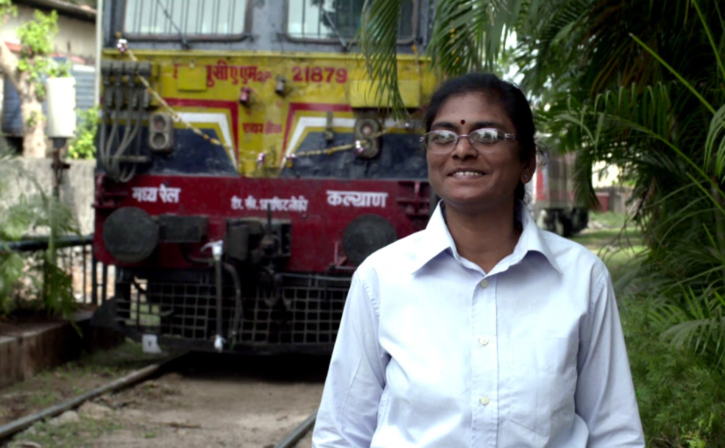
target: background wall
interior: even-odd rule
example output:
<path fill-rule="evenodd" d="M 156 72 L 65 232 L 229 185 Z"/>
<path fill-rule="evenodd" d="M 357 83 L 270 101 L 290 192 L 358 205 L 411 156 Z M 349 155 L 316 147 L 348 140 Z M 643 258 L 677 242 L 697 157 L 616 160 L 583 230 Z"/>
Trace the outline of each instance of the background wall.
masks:
<path fill-rule="evenodd" d="M 95 24 L 86 20 L 82 20 L 59 13 L 59 17 L 58 21 L 59 31 L 55 39 L 55 53 L 64 54 L 69 54 L 83 59 L 90 64 L 95 60 L 96 41 L 95 40 Z M 24 5 L 20 5 L 16 4 L 18 11 L 17 17 L 12 17 L 5 23 L 0 26 L 0 40 L 11 43 L 18 43 L 16 31 L 21 24 L 29 20 L 33 20 L 35 8 Z"/>
<path fill-rule="evenodd" d="M 75 216 L 78 221 L 83 236 L 94 232 L 93 226 L 94 212 L 92 206 L 94 199 L 94 178 L 95 160 L 68 160 L 71 168 L 64 172 L 63 180 L 60 191 L 60 199 L 72 208 Z M 53 188 L 53 172 L 51 167 L 52 159 L 30 159 L 20 158 L 19 160 L 22 165 L 35 179 L 45 193 L 51 195 Z M 7 193 L 1 200 L 6 203 L 11 203 L 15 201 L 23 194 L 31 196 L 35 189 L 32 182 L 26 179 L 10 183 Z"/>

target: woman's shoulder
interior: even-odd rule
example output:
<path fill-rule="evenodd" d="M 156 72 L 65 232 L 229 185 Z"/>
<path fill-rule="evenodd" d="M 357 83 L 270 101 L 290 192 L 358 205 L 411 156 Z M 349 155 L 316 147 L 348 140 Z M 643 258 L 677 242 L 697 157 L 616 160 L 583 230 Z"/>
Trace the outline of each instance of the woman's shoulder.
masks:
<path fill-rule="evenodd" d="M 414 262 L 416 255 L 422 241 L 423 231 L 419 231 L 396 241 L 374 252 L 365 259 L 357 269 L 359 275 L 365 276 L 381 272 L 399 272 L 404 270 Z"/>
<path fill-rule="evenodd" d="M 605 264 L 596 254 L 581 244 L 548 231 L 541 230 L 543 238 L 560 270 L 565 273 L 569 272 L 575 275 L 579 275 L 583 272 L 589 271 L 593 274 L 598 275 L 608 272 Z"/>

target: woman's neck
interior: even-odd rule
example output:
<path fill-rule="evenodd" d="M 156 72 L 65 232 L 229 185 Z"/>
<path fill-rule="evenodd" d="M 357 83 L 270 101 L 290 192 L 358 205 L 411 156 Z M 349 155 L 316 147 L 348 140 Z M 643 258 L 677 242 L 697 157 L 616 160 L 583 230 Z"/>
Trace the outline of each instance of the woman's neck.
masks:
<path fill-rule="evenodd" d="M 484 272 L 490 272 L 503 258 L 512 253 L 518 241 L 521 231 L 514 223 L 514 205 L 512 201 L 510 205 L 497 209 L 482 211 L 475 213 L 464 213 L 452 207 L 446 207 L 446 220 L 449 231 L 456 245 L 457 250 L 460 255 L 470 261 L 475 263 L 482 268 Z"/>

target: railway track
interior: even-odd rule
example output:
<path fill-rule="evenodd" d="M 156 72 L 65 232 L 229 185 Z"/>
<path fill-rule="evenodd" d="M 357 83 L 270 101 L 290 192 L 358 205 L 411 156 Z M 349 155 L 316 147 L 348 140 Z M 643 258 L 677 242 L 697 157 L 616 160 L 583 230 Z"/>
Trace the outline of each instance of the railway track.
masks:
<path fill-rule="evenodd" d="M 218 441 L 208 446 L 216 446 L 234 446 L 241 441 L 246 446 L 258 445 L 267 448 L 292 448 L 297 446 L 312 429 L 316 415 L 316 409 L 290 430 L 291 424 L 302 419 L 300 410 L 294 408 L 295 404 L 302 403 L 301 409 L 317 405 L 313 401 L 321 390 L 324 378 L 323 369 L 326 360 L 317 360 L 318 367 L 305 367 L 306 361 L 294 358 L 278 361 L 268 358 L 246 358 L 237 363 L 237 358 L 221 358 L 217 355 L 185 353 L 145 367 L 90 391 L 16 420 L 0 427 L 0 447 L 13 445 L 4 445 L 10 438 L 38 422 L 42 422 L 74 409 L 91 400 L 102 400 L 156 387 L 158 382 L 173 382 L 188 400 L 181 405 L 172 402 L 166 410 L 159 404 L 164 400 L 152 400 L 138 405 L 134 415 L 140 424 L 144 424 L 144 436 L 164 431 L 149 430 L 149 416 L 162 416 L 171 414 L 183 423 L 165 422 L 167 426 L 175 428 L 175 434 L 167 431 L 154 442 L 136 445 L 128 440 L 130 431 L 118 433 L 118 446 L 207 446 L 202 444 L 195 445 L 188 431 L 196 431 L 200 441 L 210 437 Z M 180 409 L 192 410 L 199 407 L 197 414 L 208 415 L 208 403 L 194 398 L 209 396 L 219 410 L 220 417 L 189 424 L 190 416 L 180 416 Z M 111 448 L 116 444 L 113 434 L 107 434 L 103 443 L 89 445 Z M 190 444 L 175 445 L 173 439 L 177 436 Z M 244 409 L 235 408 L 232 404 L 246 402 Z M 244 432 L 234 428 L 235 424 L 248 427 Z M 226 423 L 231 423 L 226 439 L 224 433 Z M 228 402 L 218 399 L 227 395 Z M 283 410 L 288 405 L 289 417 Z M 140 414 L 149 408 L 145 417 Z M 223 391 L 232 386 L 228 394 Z M 301 373 L 295 377 L 294 370 Z M 254 435 L 245 440 L 245 435 Z"/>

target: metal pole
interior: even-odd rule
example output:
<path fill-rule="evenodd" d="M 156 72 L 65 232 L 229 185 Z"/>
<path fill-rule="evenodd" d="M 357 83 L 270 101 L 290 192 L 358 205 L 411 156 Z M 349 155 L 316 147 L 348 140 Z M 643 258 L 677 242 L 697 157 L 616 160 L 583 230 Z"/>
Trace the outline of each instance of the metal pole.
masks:
<path fill-rule="evenodd" d="M 86 304 L 87 302 L 87 259 L 88 261 L 87 254 L 87 250 L 85 244 L 82 247 L 82 291 L 83 303 Z"/>
<path fill-rule="evenodd" d="M 100 305 L 98 299 L 98 293 L 97 288 L 98 290 L 97 271 L 97 261 L 94 253 L 92 254 L 91 271 L 92 283 L 91 300 L 94 305 Z"/>
<path fill-rule="evenodd" d="M 104 0 L 97 0 L 96 21 L 96 28 L 95 32 L 96 36 L 95 67 L 94 90 L 94 106 L 98 106 L 100 102 L 101 65 L 101 57 L 103 45 L 103 31 L 102 26 L 103 22 Z"/>
<path fill-rule="evenodd" d="M 104 304 L 106 301 L 107 297 L 108 269 L 108 265 L 104 263 L 102 265 L 102 293 L 101 297 L 102 301 L 101 303 Z"/>

